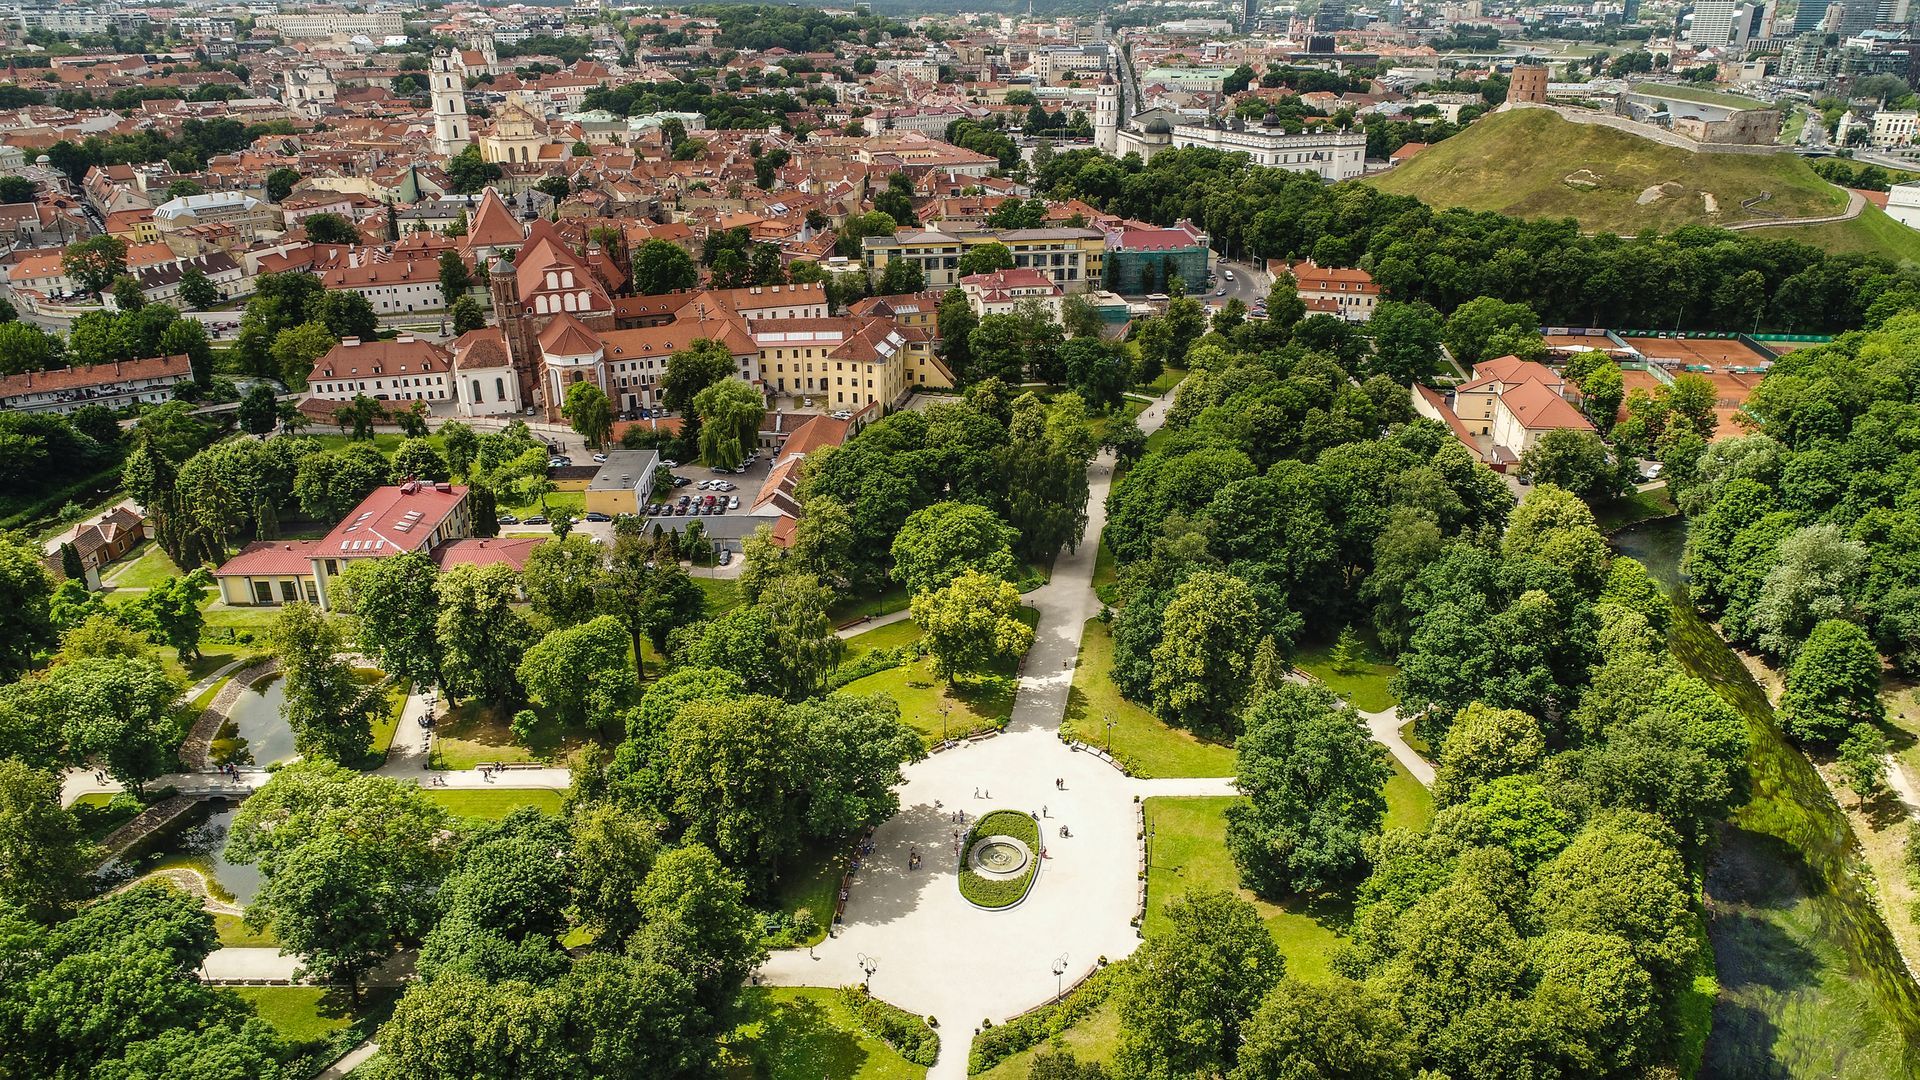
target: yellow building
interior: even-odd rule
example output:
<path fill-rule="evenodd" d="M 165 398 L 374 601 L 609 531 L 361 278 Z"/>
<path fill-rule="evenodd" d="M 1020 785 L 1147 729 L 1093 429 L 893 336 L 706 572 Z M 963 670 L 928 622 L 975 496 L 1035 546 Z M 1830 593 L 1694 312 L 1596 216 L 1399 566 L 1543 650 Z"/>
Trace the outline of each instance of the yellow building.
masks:
<path fill-rule="evenodd" d="M 638 513 L 650 501 L 655 472 L 660 461 L 657 452 L 650 450 L 620 450 L 610 453 L 586 486 L 585 508 L 587 513 L 601 513 L 613 516 Z"/>
<path fill-rule="evenodd" d="M 768 389 L 781 394 L 802 395 L 814 398 L 816 404 L 834 411 L 855 411 L 870 405 L 891 406 L 907 389 L 909 347 L 906 334 L 888 321 L 876 319 L 830 318 L 822 319 L 793 319 L 756 324 L 753 336 L 758 349 L 761 378 Z"/>
<path fill-rule="evenodd" d="M 1105 235 L 1096 229 L 1038 228 L 1009 230 L 977 230 L 955 229 L 951 231 L 899 230 L 893 236 L 868 237 L 863 240 L 863 256 L 870 270 L 882 273 L 891 261 L 903 258 L 920 266 L 927 290 L 944 290 L 958 285 L 960 258 L 968 249 L 992 242 L 1008 247 L 1016 268 L 1028 268 L 1044 273 L 1065 292 L 1077 293 L 1100 287 L 1104 279 Z"/>

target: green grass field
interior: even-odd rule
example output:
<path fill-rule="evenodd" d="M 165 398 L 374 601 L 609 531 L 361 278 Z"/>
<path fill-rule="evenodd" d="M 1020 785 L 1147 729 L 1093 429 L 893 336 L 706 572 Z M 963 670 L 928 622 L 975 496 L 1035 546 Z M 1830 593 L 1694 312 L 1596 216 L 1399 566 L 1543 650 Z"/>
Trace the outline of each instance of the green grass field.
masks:
<path fill-rule="evenodd" d="M 1696 154 L 1612 129 L 1570 122 L 1540 108 L 1490 115 L 1397 168 L 1365 182 L 1389 193 L 1415 196 L 1434 206 L 1496 211 L 1522 217 L 1575 217 L 1586 230 L 1633 234 L 1649 229 L 1669 230 L 1685 224 L 1730 224 L 1757 219 L 1741 212 L 1740 201 L 1770 192 L 1765 210 L 1787 217 L 1811 217 L 1840 213 L 1848 205 L 1846 193 L 1818 177 L 1806 162 L 1792 155 Z M 1891 233 L 1862 231 L 1859 221 L 1844 229 L 1830 226 L 1765 229 L 1763 234 L 1852 250 L 1893 243 Z M 1666 184 L 1660 197 L 1644 204 L 1638 201 L 1648 189 Z M 1718 212 L 1709 212 L 1705 195 L 1712 196 Z"/>
<path fill-rule="evenodd" d="M 835 989 L 750 987 L 741 992 L 741 1023 L 722 1040 L 719 1077 L 732 1080 L 919 1080 L 928 1070 L 910 1063 L 880 1041 L 863 1033 Z"/>
<path fill-rule="evenodd" d="M 239 916 L 214 912 L 213 917 L 219 942 L 224 947 L 276 947 L 280 944 L 269 925 L 256 932 L 247 927 Z"/>
<path fill-rule="evenodd" d="M 908 608 L 911 599 L 903 587 L 895 585 L 877 594 L 863 595 L 842 594 L 829 605 L 828 616 L 836 626 L 864 617 L 875 617 Z"/>
<path fill-rule="evenodd" d="M 1120 1037 L 1120 1024 L 1116 1002 L 1111 998 L 1081 1020 L 1058 1033 L 1057 1038 L 1062 1048 L 1072 1051 L 1078 1061 L 1106 1064 L 1111 1062 L 1117 1050 Z M 1033 1059 L 1037 1053 L 1051 1045 L 1044 1042 L 1038 1046 L 1008 1057 L 992 1068 L 976 1075 L 974 1080 L 1027 1080 Z"/>
<path fill-rule="evenodd" d="M 557 814 L 561 807 L 563 792 L 547 789 L 500 789 L 456 790 L 423 788 L 426 797 L 459 817 L 491 821 L 500 820 L 520 807 L 530 806 L 549 814 Z"/>
<path fill-rule="evenodd" d="M 1303 648 L 1295 658 L 1295 665 L 1306 671 L 1362 712 L 1380 712 L 1397 705 L 1397 699 L 1388 688 L 1388 680 L 1399 670 L 1378 655 L 1377 648 L 1367 641 L 1358 661 L 1344 671 L 1337 669 L 1331 658 L 1332 644 L 1324 644 Z"/>
<path fill-rule="evenodd" d="M 1605 501 L 1594 507 L 1596 524 L 1604 532 L 1652 519 L 1670 516 L 1678 512 L 1665 487 L 1646 491 L 1631 491 L 1622 497 Z"/>
<path fill-rule="evenodd" d="M 103 581 L 104 585 L 115 589 L 152 588 L 172 577 L 180 576 L 180 570 L 156 542 L 145 541 L 112 565 Z"/>
<path fill-rule="evenodd" d="M 801 947 L 818 943 L 826 938 L 835 905 L 838 885 L 847 863 L 848 842 L 833 841 L 816 844 L 797 858 L 785 864 L 779 881 L 773 891 L 770 907 L 790 917 L 803 907 L 813 915 L 818 929 L 808 938 L 792 943 Z"/>
<path fill-rule="evenodd" d="M 1122 697 L 1112 680 L 1113 644 L 1109 625 L 1097 619 L 1087 621 L 1068 702 L 1064 729 L 1092 745 L 1108 746 L 1107 721 L 1112 720 L 1111 743 L 1113 753 L 1137 775 L 1148 777 L 1229 776 L 1234 774 L 1234 753 L 1229 745 L 1204 741 L 1158 720 L 1148 710 Z"/>
<path fill-rule="evenodd" d="M 743 599 L 736 578 L 719 578 L 695 575 L 691 579 L 694 583 L 706 595 L 707 611 L 708 617 L 716 616 L 743 604 Z"/>
<path fill-rule="evenodd" d="M 866 654 L 879 650 L 896 648 L 919 640 L 923 635 L 921 627 L 909 619 L 896 622 L 845 638 L 841 667 L 849 667 Z"/>
<path fill-rule="evenodd" d="M 347 993 L 338 987 L 235 987 L 233 992 L 252 1003 L 256 1011 L 282 1036 L 296 1043 L 307 1044 L 320 1042 L 352 1023 L 353 1017 Z"/>
<path fill-rule="evenodd" d="M 851 694 L 882 693 L 899 703 L 903 719 L 933 743 L 945 736 L 954 736 L 1001 727 L 1011 715 L 1017 680 L 1010 673 L 964 677 L 952 688 L 932 673 L 929 660 L 923 659 L 860 678 L 842 687 L 841 692 Z"/>
<path fill-rule="evenodd" d="M 530 747 L 516 743 L 510 725 L 511 715 L 505 709 L 468 702 L 454 707 L 435 727 L 432 740 L 431 763 L 433 768 L 453 770 L 474 768 L 484 763 L 506 763 L 539 761 L 551 763 L 561 762 L 584 741 L 582 733 L 569 731 Z"/>
<path fill-rule="evenodd" d="M 1900 224 L 1883 211 L 1869 204 L 1856 219 L 1819 225 L 1750 230 L 1751 235 L 1763 238 L 1785 238 L 1811 244 L 1836 253 L 1879 253 L 1898 259 L 1920 260 L 1920 232 Z"/>

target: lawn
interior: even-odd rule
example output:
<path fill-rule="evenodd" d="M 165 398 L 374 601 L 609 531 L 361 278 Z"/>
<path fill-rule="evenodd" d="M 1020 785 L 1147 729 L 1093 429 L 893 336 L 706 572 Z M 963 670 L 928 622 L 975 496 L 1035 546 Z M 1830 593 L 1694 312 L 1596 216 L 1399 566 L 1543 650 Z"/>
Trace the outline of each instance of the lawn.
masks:
<path fill-rule="evenodd" d="M 571 511 L 577 520 L 585 515 L 584 491 L 556 491 L 548 494 L 544 501 L 536 500 L 522 504 L 514 504 L 503 501 L 496 507 L 498 512 L 512 514 L 523 519 L 533 515 L 544 515 L 563 508 Z"/>
<path fill-rule="evenodd" d="M 716 616 L 742 604 L 743 598 L 736 578 L 722 578 L 694 575 L 691 579 L 698 588 L 705 594 L 708 617 Z"/>
<path fill-rule="evenodd" d="M 1117 602 L 1117 561 L 1109 546 L 1104 542 L 1104 532 L 1097 546 L 1091 585 L 1103 603 L 1113 607 Z"/>
<path fill-rule="evenodd" d="M 1389 193 L 1414 196 L 1434 206 L 1498 211 L 1520 217 L 1577 218 L 1585 230 L 1630 235 L 1652 229 L 1669 230 L 1685 224 L 1725 224 L 1761 219 L 1742 213 L 1741 202 L 1765 192 L 1772 196 L 1763 209 L 1783 217 L 1813 217 L 1840 213 L 1848 205 L 1846 193 L 1817 176 L 1806 162 L 1790 154 L 1696 154 L 1613 129 L 1567 121 L 1547 110 L 1527 109 L 1487 116 L 1397 168 L 1363 182 Z M 1806 229 L 1764 233 L 1817 243 Z"/>
<path fill-rule="evenodd" d="M 869 595 L 841 595 L 831 603 L 828 610 L 829 619 L 837 626 L 865 617 L 874 617 L 905 609 L 909 606 L 910 597 L 903 586 L 894 585 L 877 594 Z"/>
<path fill-rule="evenodd" d="M 370 755 L 375 758 L 384 759 L 390 747 L 407 700 L 406 687 L 394 686 L 387 690 L 388 708 L 379 721 L 372 726 L 371 732 Z M 363 678 L 371 677 L 370 682 L 386 678 L 383 673 L 369 669 L 361 669 L 360 673 Z"/>
<path fill-rule="evenodd" d="M 1111 422 L 1111 416 L 1104 414 L 1095 414 L 1088 419 L 1088 429 L 1096 444 L 1105 439 L 1108 427 Z M 1146 407 L 1149 402 L 1139 399 L 1127 398 L 1122 401 L 1121 407 L 1126 418 L 1136 418 Z"/>
<path fill-rule="evenodd" d="M 161 547 L 152 541 L 145 541 L 113 564 L 102 584 L 115 589 L 152 588 L 173 577 L 181 576 L 181 571 Z"/>
<path fill-rule="evenodd" d="M 836 903 L 837 887 L 847 864 L 848 841 L 831 841 L 816 844 L 797 858 L 788 862 L 773 892 L 771 908 L 791 918 L 798 910 L 808 909 L 816 921 L 816 931 L 805 939 L 788 943 L 795 947 L 813 946 L 826 938 Z"/>
<path fill-rule="evenodd" d="M 1063 728 L 1091 745 L 1111 746 L 1114 753 L 1136 775 L 1147 777 L 1233 776 L 1235 754 L 1230 746 L 1206 741 L 1161 722 L 1146 709 L 1122 697 L 1112 680 L 1113 648 L 1110 627 L 1096 618 L 1086 623 Z M 1109 719 L 1115 723 L 1109 734 L 1106 723 Z"/>
<path fill-rule="evenodd" d="M 1388 761 L 1394 771 L 1383 789 L 1387 803 L 1387 811 L 1382 827 L 1415 830 L 1423 828 L 1433 816 L 1434 806 L 1431 792 L 1409 773 L 1398 761 L 1389 755 Z"/>
<path fill-rule="evenodd" d="M 1896 259 L 1920 259 L 1920 232 L 1903 225 L 1875 206 L 1868 204 L 1859 216 L 1851 220 L 1815 225 L 1752 230 L 1749 235 L 1763 239 L 1791 239 L 1819 247 L 1834 253 L 1880 253 Z"/>
<path fill-rule="evenodd" d="M 925 658 L 860 678 L 843 686 L 841 692 L 852 694 L 882 693 L 898 702 L 904 720 L 932 742 L 948 737 L 1003 727 L 1011 713 L 1017 681 L 1011 674 L 990 674 L 964 677 L 952 688 L 932 673 L 930 660 Z"/>
<path fill-rule="evenodd" d="M 1080 1062 L 1110 1063 L 1117 1050 L 1120 1036 L 1120 1024 L 1116 1002 L 1110 998 L 1084 1018 L 1061 1031 L 1057 1037 L 1062 1047 L 1072 1051 Z M 1027 1080 L 1032 1061 L 1036 1054 L 1052 1045 L 1049 1041 L 1028 1050 L 1010 1056 L 992 1068 L 976 1075 L 973 1080 Z"/>
<path fill-rule="evenodd" d="M 1663 486 L 1649 491 L 1632 491 L 1622 497 L 1605 501 L 1593 508 L 1597 526 L 1605 533 L 1644 521 L 1671 516 L 1679 511 Z"/>
<path fill-rule="evenodd" d="M 294 987 L 234 987 L 233 991 L 251 1003 L 262 1018 L 284 1037 L 296 1043 L 317 1043 L 350 1025 L 353 1019 L 350 1000 L 343 988 L 298 986 Z"/>
<path fill-rule="evenodd" d="M 861 657 L 876 650 L 894 649 L 918 641 L 924 634 L 919 625 L 909 619 L 902 620 L 854 635 L 844 639 L 844 651 L 841 664 L 843 668 L 850 667 Z"/>
<path fill-rule="evenodd" d="M 928 1070 L 910 1063 L 879 1040 L 864 1033 L 836 989 L 750 987 L 741 992 L 741 1023 L 722 1040 L 719 1076 L 732 1080 L 919 1080 Z"/>
<path fill-rule="evenodd" d="M 516 743 L 510 726 L 511 714 L 504 708 L 468 702 L 456 706 L 435 725 L 432 738 L 431 768 L 457 770 L 474 768 L 484 763 L 543 762 L 558 763 L 586 740 L 578 731 L 561 732 L 557 738 L 551 736 L 532 748 Z"/>
<path fill-rule="evenodd" d="M 241 917 L 224 913 L 214 913 L 213 917 L 219 942 L 224 947 L 278 947 L 279 942 L 269 926 L 256 933 L 247 927 Z"/>
<path fill-rule="evenodd" d="M 1295 658 L 1295 666 L 1308 673 L 1363 712 L 1382 712 L 1397 705 L 1397 699 L 1388 688 L 1388 680 L 1398 671 L 1397 667 L 1385 661 L 1372 641 L 1364 641 L 1358 661 L 1341 671 L 1333 664 L 1331 643 L 1304 647 Z"/>
<path fill-rule="evenodd" d="M 114 796 L 108 793 L 98 792 L 80 795 L 69 808 L 79 820 L 83 834 L 96 843 L 139 815 L 143 807 L 127 798 L 116 808 L 112 803 Z"/>
<path fill-rule="evenodd" d="M 1157 397 L 1172 389 L 1187 376 L 1187 370 L 1178 368 L 1169 367 L 1164 369 L 1160 376 L 1151 383 L 1140 389 Z"/>
<path fill-rule="evenodd" d="M 1350 900 L 1336 896 L 1291 900 L 1284 904 L 1269 903 L 1240 888 L 1238 872 L 1225 845 L 1225 811 L 1239 799 L 1232 797 L 1150 798 L 1145 803 L 1146 822 L 1153 834 L 1150 840 L 1146 935 L 1153 935 L 1165 928 L 1164 904 L 1193 889 L 1218 889 L 1232 892 L 1253 903 L 1283 954 L 1289 974 L 1310 981 L 1325 981 L 1330 975 L 1329 961 L 1351 917 Z"/>
<path fill-rule="evenodd" d="M 426 797 L 458 817 L 496 822 L 522 806 L 530 806 L 549 814 L 557 814 L 561 807 L 563 792 L 549 789 L 494 789 L 458 790 L 425 788 Z"/>

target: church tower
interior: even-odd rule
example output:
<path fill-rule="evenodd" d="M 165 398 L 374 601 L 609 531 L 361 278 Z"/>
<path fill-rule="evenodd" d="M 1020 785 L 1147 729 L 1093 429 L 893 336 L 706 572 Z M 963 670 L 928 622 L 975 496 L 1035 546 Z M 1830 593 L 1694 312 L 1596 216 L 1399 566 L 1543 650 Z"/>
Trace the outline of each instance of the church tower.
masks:
<path fill-rule="evenodd" d="M 435 128 L 434 145 L 436 153 L 449 158 L 458 155 L 470 145 L 470 132 L 461 77 L 453 68 L 451 57 L 442 50 L 431 59 L 430 86 Z"/>
<path fill-rule="evenodd" d="M 1093 125 L 1095 147 L 1104 153 L 1117 156 L 1119 112 L 1118 88 L 1110 78 L 1104 76 L 1098 88 Z"/>

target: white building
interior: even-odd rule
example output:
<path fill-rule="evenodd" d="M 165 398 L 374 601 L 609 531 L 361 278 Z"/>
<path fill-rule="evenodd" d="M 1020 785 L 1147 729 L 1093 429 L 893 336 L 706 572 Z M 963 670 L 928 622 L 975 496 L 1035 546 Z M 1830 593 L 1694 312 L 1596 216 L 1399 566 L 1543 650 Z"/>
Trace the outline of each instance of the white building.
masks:
<path fill-rule="evenodd" d="M 464 151 L 470 143 L 470 130 L 461 78 L 453 68 L 451 60 L 444 51 L 433 56 L 429 74 L 432 105 L 435 123 L 434 149 L 437 154 L 450 158 Z"/>
<path fill-rule="evenodd" d="M 1920 126 L 1920 112 L 1888 110 L 1883 109 L 1875 113 L 1869 138 L 1870 144 L 1877 148 L 1907 147 L 1913 144 L 1917 126 Z"/>
<path fill-rule="evenodd" d="M 375 38 L 406 34 L 403 19 L 399 11 L 371 12 L 352 12 L 336 10 L 307 14 L 272 14 L 260 16 L 256 22 L 260 27 L 272 30 L 287 38 L 347 38 L 359 35 Z"/>
<path fill-rule="evenodd" d="M 1275 121 L 1258 126 L 1218 127 L 1195 124 L 1173 125 L 1172 145 L 1178 148 L 1203 147 L 1230 152 L 1247 153 L 1255 165 L 1319 174 L 1327 182 L 1358 178 L 1363 174 L 1367 139 L 1364 132 L 1313 132 L 1289 135 Z"/>
<path fill-rule="evenodd" d="M 518 377 L 512 366 L 502 333 L 497 327 L 486 327 L 463 335 L 453 343 L 454 389 L 458 412 L 464 416 L 515 415 L 523 409 Z"/>
<path fill-rule="evenodd" d="M 1909 183 L 1892 186 L 1889 191 L 1886 212 L 1894 219 L 1911 228 L 1920 229 L 1920 183 Z"/>
<path fill-rule="evenodd" d="M 308 382 L 313 399 L 348 402 L 362 393 L 377 400 L 438 402 L 450 400 L 451 356 L 440 346 L 403 334 L 390 341 L 365 341 L 349 336 L 316 361 Z"/>

